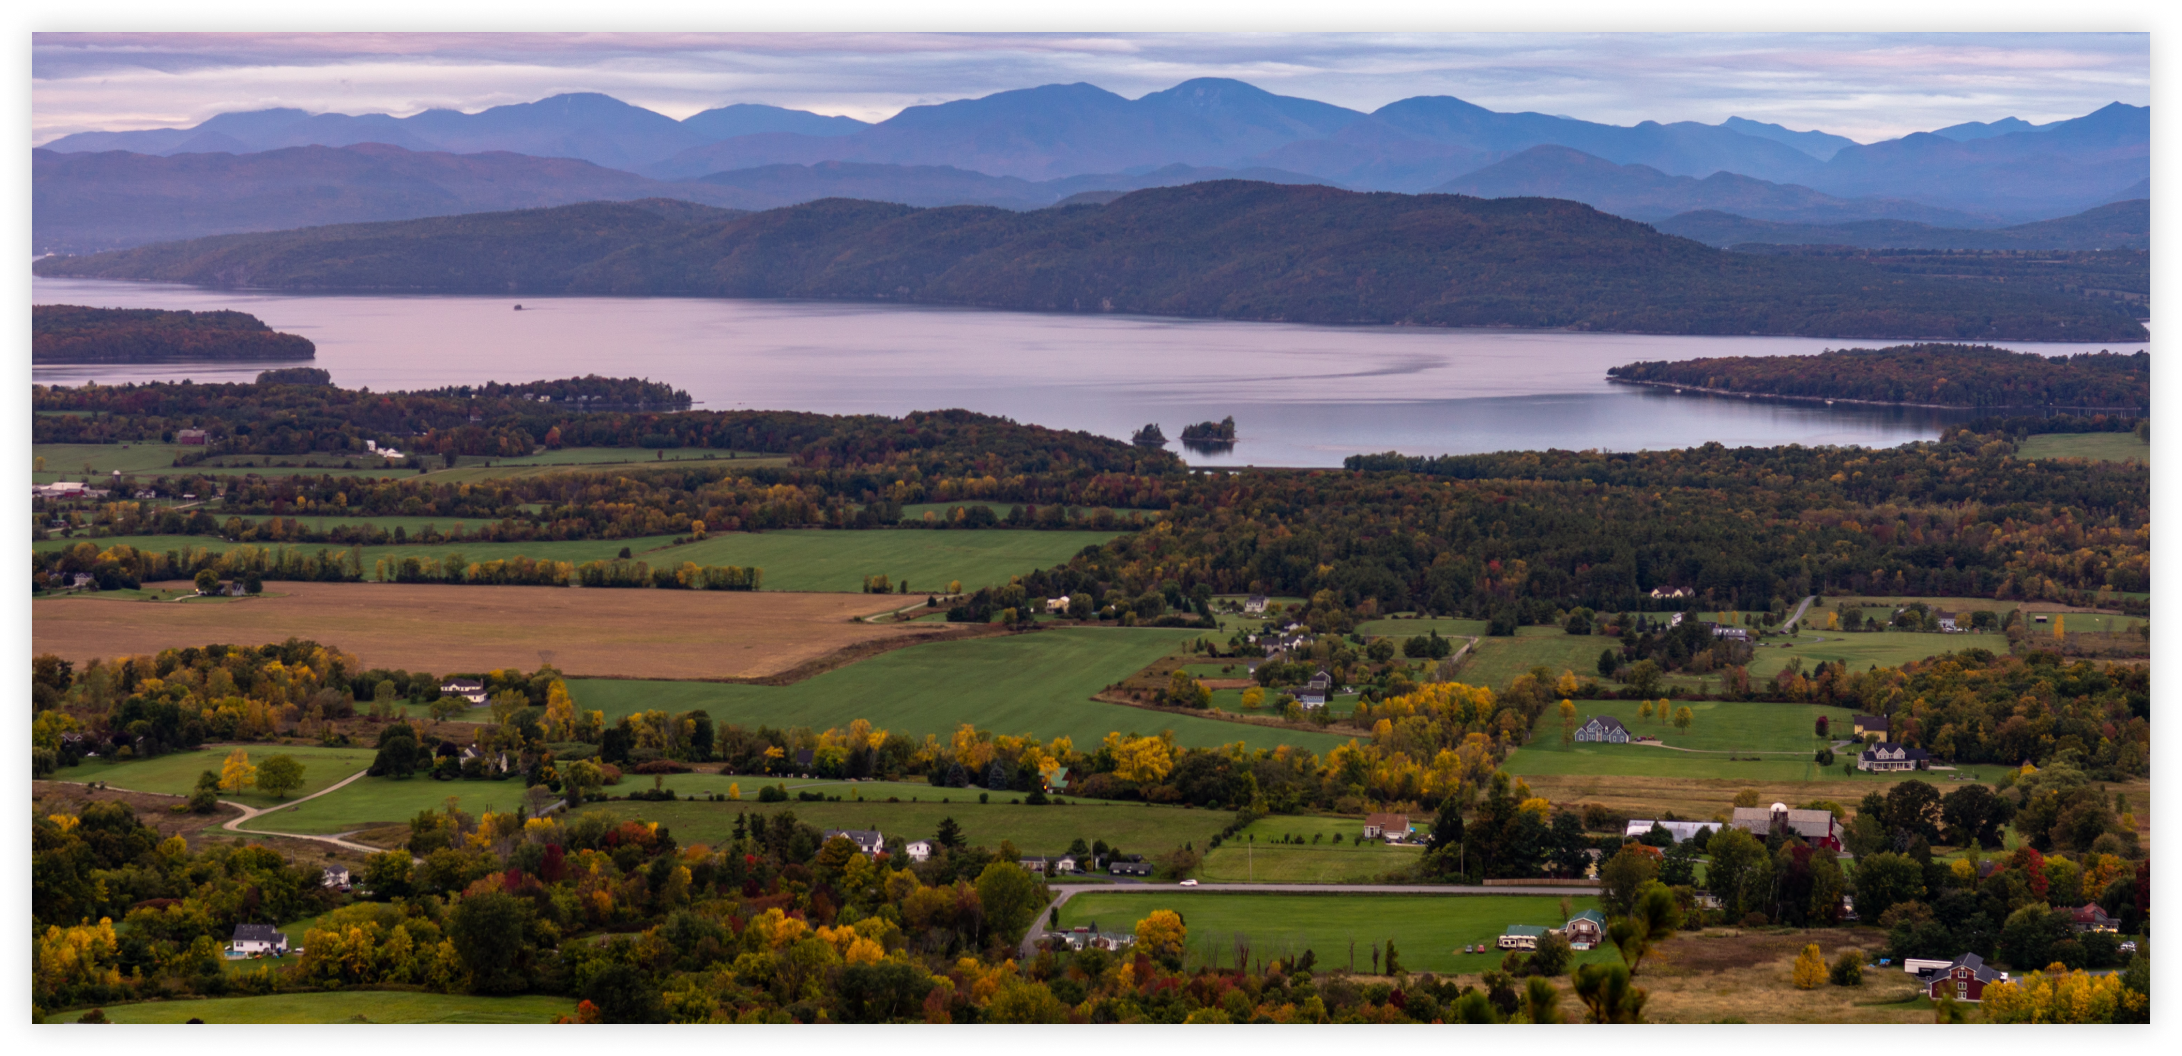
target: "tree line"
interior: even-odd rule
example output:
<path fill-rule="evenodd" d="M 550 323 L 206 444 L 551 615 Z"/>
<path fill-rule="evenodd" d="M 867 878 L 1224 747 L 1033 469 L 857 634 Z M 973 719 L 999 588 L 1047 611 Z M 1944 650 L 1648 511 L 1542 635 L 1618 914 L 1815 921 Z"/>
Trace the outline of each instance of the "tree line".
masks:
<path fill-rule="evenodd" d="M 1813 356 L 1721 357 L 1674 361 L 1645 361 L 1609 368 L 1610 379 L 1760 395 L 1954 407 L 2148 408 L 2150 403 L 2149 353 L 2120 354 L 2105 352 L 2052 356 L 2016 352 L 1991 345 L 1926 344 L 1832 350 Z"/>

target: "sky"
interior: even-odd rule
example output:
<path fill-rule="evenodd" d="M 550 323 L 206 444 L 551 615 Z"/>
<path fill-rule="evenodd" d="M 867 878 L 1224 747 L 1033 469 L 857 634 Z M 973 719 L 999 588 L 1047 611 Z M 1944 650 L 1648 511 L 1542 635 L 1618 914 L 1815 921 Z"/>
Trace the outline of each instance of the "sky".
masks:
<path fill-rule="evenodd" d="M 78 130 L 186 127 L 222 112 L 292 106 L 314 112 L 411 114 L 434 106 L 473 111 L 575 91 L 602 92 L 677 118 L 731 102 L 756 102 L 877 121 L 908 107 L 1051 83 L 1087 82 L 1133 98 L 1197 76 L 1233 77 L 1275 92 L 1366 110 L 1415 95 L 1453 95 L 1496 110 L 1528 110 L 1625 125 L 1647 120 L 1717 122 L 1733 115 L 1872 142 L 1952 124 L 2014 116 L 2036 123 L 2078 116 L 2111 102 L 2151 103 L 2151 37 L 2145 33 L 1427 33 L 187 33 L 32 33 L 31 132 L 34 145 Z"/>

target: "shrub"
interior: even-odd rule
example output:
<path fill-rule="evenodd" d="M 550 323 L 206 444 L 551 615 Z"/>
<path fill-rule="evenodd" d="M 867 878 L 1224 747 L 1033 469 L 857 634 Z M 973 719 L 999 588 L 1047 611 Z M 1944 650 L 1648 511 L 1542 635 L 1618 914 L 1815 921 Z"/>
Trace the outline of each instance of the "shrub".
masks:
<path fill-rule="evenodd" d="M 1835 960 L 1829 973 L 1830 980 L 1834 985 L 1848 987 L 1860 986 L 1863 966 L 1863 956 L 1860 950 L 1843 950 Z"/>
<path fill-rule="evenodd" d="M 689 773 L 693 769 L 688 765 L 671 759 L 654 759 L 642 763 L 633 768 L 632 773 L 643 775 Z"/>
<path fill-rule="evenodd" d="M 758 795 L 758 801 L 762 803 L 785 802 L 789 799 L 785 786 L 777 784 L 773 786 L 762 786 Z"/>

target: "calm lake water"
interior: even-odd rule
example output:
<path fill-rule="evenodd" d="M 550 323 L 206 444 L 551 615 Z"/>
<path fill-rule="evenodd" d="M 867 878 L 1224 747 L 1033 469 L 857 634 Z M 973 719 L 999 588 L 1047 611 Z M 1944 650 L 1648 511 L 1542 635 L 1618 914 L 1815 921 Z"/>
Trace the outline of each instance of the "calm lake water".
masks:
<path fill-rule="evenodd" d="M 33 303 L 242 311 L 317 343 L 317 361 L 341 385 L 386 390 L 583 375 L 644 376 L 686 389 L 707 409 L 751 408 L 887 414 L 956 407 L 1121 438 L 1150 421 L 1174 439 L 1189 422 L 1235 417 L 1240 439 L 1230 453 L 1176 451 L 1197 465 L 1328 466 L 1358 451 L 1433 454 L 1545 448 L 1662 449 L 1717 441 L 1732 446 L 1797 443 L 1885 446 L 1934 437 L 1951 415 L 1927 411 L 1833 408 L 1670 394 L 1606 383 L 1606 368 L 1633 361 L 1731 355 L 1810 354 L 1826 348 L 1889 342 L 1757 337 L 1670 337 L 1556 332 L 1319 326 L 815 303 L 657 298 L 523 298 L 446 296 L 300 295 L 88 280 L 33 278 Z M 68 385 L 165 379 L 248 380 L 266 365 L 177 364 L 155 366 L 33 366 L 34 383 Z M 2017 344 L 2049 355 L 2103 346 Z"/>

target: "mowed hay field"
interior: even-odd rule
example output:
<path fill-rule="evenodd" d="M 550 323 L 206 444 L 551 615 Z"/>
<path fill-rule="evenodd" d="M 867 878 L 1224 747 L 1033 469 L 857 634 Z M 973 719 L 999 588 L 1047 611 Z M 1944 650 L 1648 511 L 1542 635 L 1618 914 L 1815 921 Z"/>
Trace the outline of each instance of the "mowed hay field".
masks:
<path fill-rule="evenodd" d="M 1505 952 L 1462 954 L 1461 946 L 1483 944 L 1490 948 L 1508 924 L 1559 926 L 1565 922 L 1557 896 L 1488 895 L 1238 894 L 1223 892 L 1192 892 L 1172 888 L 1142 893 L 1087 893 L 1071 898 L 1060 910 L 1063 928 L 1097 923 L 1102 930 L 1130 930 L 1154 910 L 1167 909 L 1183 914 L 1187 930 L 1186 968 L 1210 965 L 1234 968 L 1238 941 L 1248 944 L 1252 962 L 1315 951 L 1319 971 L 1348 967 L 1350 944 L 1354 943 L 1357 973 L 1372 972 L 1371 946 L 1394 940 L 1404 970 L 1443 973 L 1478 972 L 1498 967 Z M 1600 949 L 1575 954 L 1574 964 L 1617 959 L 1620 955 L 1603 944 Z M 1597 907 L 1597 899 L 1572 890 L 1566 900 L 1571 913 Z"/>
<path fill-rule="evenodd" d="M 301 637 L 338 647 L 358 657 L 365 666 L 446 672 L 535 667 L 548 660 L 571 676 L 618 678 L 752 678 L 776 674 L 851 646 L 951 633 L 943 624 L 862 624 L 855 619 L 885 606 L 868 595 L 399 584 L 278 583 L 282 597 L 262 597 L 224 605 L 105 601 L 76 597 L 41 600 L 32 606 L 33 651 L 84 661 L 211 643 L 254 645 Z"/>
<path fill-rule="evenodd" d="M 289 755 L 304 766 L 303 784 L 280 799 L 254 789 L 244 792 L 222 792 L 221 798 L 261 809 L 314 794 L 370 766 L 376 750 L 367 746 L 332 748 L 298 745 L 236 744 L 207 746 L 201 750 L 174 752 L 148 759 L 122 761 L 86 760 L 77 766 L 57 769 L 53 776 L 56 780 L 85 783 L 100 780 L 115 788 L 186 797 L 194 788 L 201 772 L 220 773 L 228 755 L 239 747 L 254 766 L 275 755 Z"/>
<path fill-rule="evenodd" d="M 1480 637 L 1454 676 L 1455 681 L 1501 689 L 1535 666 L 1544 666 L 1556 678 L 1562 671 L 1571 671 L 1579 678 L 1597 678 L 1597 663 L 1602 650 L 1618 647 L 1618 640 L 1598 636 L 1570 635 L 1555 627 L 1522 627 L 1514 637 Z"/>
<path fill-rule="evenodd" d="M 2087 433 L 2083 434 L 2044 434 L 2027 437 L 2017 444 L 2016 459 L 2026 461 L 2055 458 L 2068 458 L 2109 461 L 2133 460 L 2148 464 L 2150 450 L 2148 442 L 2132 433 Z"/>
<path fill-rule="evenodd" d="M 1242 741 L 1254 749 L 1292 743 L 1322 753 L 1347 740 L 1332 735 L 1234 723 L 1093 701 L 1090 697 L 1166 655 L 1198 632 L 1158 629 L 1062 628 L 1023 634 L 937 642 L 891 651 L 784 686 L 619 680 L 583 680 L 570 683 L 580 709 L 604 711 L 608 723 L 636 711 L 705 709 L 716 723 L 779 727 L 844 728 L 859 717 L 898 736 L 947 738 L 962 723 L 1011 735 L 1031 734 L 1045 741 L 1068 735 L 1080 750 L 1091 750 L 1111 731 L 1153 734 L 1172 729 L 1177 744 L 1206 748 Z"/>

